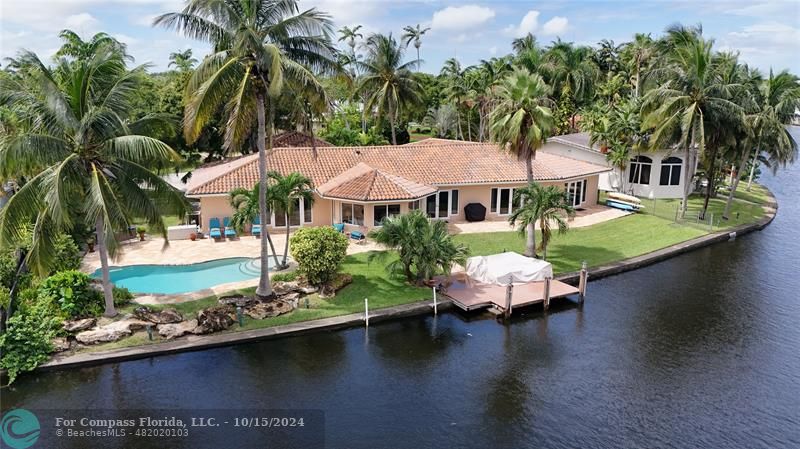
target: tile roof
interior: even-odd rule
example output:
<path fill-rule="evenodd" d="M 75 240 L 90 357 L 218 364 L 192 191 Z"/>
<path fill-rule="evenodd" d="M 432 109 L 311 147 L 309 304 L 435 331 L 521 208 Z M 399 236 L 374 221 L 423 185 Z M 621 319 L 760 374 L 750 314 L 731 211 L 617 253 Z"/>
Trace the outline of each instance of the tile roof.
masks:
<path fill-rule="evenodd" d="M 596 144 L 594 145 L 590 145 L 590 137 L 589 133 L 583 132 L 581 133 L 575 133 L 552 137 L 548 139 L 548 141 L 557 142 L 570 146 L 590 151 L 600 151 L 600 147 Z"/>
<path fill-rule="evenodd" d="M 324 197 L 362 201 L 412 200 L 421 198 L 436 192 L 436 188 L 409 180 L 374 168 L 361 162 L 355 166 L 336 176 L 317 188 L 318 192 Z"/>
<path fill-rule="evenodd" d="M 494 143 L 467 143 L 446 140 L 424 145 L 381 146 L 359 147 L 318 147 L 316 160 L 310 148 L 275 148 L 268 155 L 267 168 L 282 173 L 299 172 L 310 178 L 315 186 L 321 186 L 333 178 L 362 162 L 382 172 L 420 184 L 431 186 L 526 182 L 525 163 L 502 151 Z M 534 179 L 538 181 L 551 181 L 569 179 L 610 171 L 608 167 L 544 152 L 538 152 L 534 164 Z M 188 195 L 224 194 L 237 187 L 251 188 L 258 180 L 258 164 L 257 155 L 250 155 L 247 162 L 187 191 Z"/>

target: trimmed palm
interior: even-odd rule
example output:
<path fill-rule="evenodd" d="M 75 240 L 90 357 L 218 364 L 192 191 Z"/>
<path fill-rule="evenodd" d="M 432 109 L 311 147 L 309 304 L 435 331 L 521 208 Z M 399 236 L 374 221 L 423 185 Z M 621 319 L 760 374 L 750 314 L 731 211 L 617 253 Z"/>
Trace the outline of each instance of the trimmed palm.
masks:
<path fill-rule="evenodd" d="M 537 149 L 543 145 L 554 128 L 554 122 L 551 110 L 548 106 L 550 89 L 539 74 L 532 74 L 523 69 L 518 69 L 499 84 L 496 91 L 497 103 L 489 118 L 490 135 L 493 142 L 497 143 L 504 149 L 526 163 L 526 173 L 528 182 L 533 183 L 533 164 Z M 532 222 L 528 227 L 528 235 L 526 247 L 526 255 L 535 256 L 535 236 Z"/>
<path fill-rule="evenodd" d="M 275 1 L 271 0 L 191 0 L 182 12 L 164 14 L 155 19 L 154 24 L 177 30 L 188 36 L 211 43 L 215 51 L 202 61 L 195 71 L 187 87 L 189 96 L 184 119 L 184 134 L 188 143 L 194 142 L 217 111 L 223 110 L 227 120 L 223 147 L 229 151 L 237 150 L 245 139 L 256 131 L 259 156 L 260 190 L 266 193 L 258 199 L 262 224 L 267 222 L 266 198 L 268 194 L 266 153 L 271 148 L 275 99 L 283 92 L 284 79 L 291 79 L 312 89 L 324 90 L 313 72 L 332 72 L 339 69 L 335 59 L 336 52 L 331 41 L 332 25 L 328 15 L 313 8 L 300 12 L 296 0 Z M 261 239 L 261 276 L 255 294 L 263 299 L 273 297 L 268 270 L 268 239 Z"/>
<path fill-rule="evenodd" d="M 286 240 L 283 260 L 280 266 L 284 268 L 288 266 L 287 261 L 289 249 L 290 217 L 297 209 L 300 203 L 305 202 L 312 205 L 314 201 L 313 190 L 313 185 L 310 179 L 297 172 L 292 172 L 285 176 L 273 171 L 268 174 L 273 183 L 269 195 L 270 210 L 281 211 L 285 212 L 286 228 Z"/>
<path fill-rule="evenodd" d="M 189 71 L 193 69 L 194 65 L 198 62 L 197 59 L 192 57 L 193 49 L 188 49 L 178 52 L 174 52 L 169 55 L 170 62 L 167 67 L 172 67 L 173 65 L 181 71 Z"/>
<path fill-rule="evenodd" d="M 367 54 L 365 60 L 358 63 L 364 72 L 358 88 L 359 92 L 364 93 L 366 97 L 365 112 L 375 110 L 378 116 L 388 115 L 391 128 L 392 145 L 397 145 L 395 128 L 398 117 L 403 110 L 421 102 L 422 88 L 413 75 L 412 69 L 418 61 L 403 62 L 404 54 L 404 49 L 391 35 L 373 34 L 367 40 L 364 45 Z"/>
<path fill-rule="evenodd" d="M 552 238 L 553 228 L 555 226 L 559 234 L 566 233 L 569 229 L 567 218 L 574 215 L 574 210 L 570 204 L 567 193 L 553 185 L 545 186 L 532 182 L 528 186 L 514 190 L 515 202 L 522 202 L 521 206 L 514 211 L 509 218 L 512 227 L 519 223 L 521 233 L 525 234 L 525 229 L 538 223 L 542 236 L 538 249 L 543 252 L 543 259 L 547 258 L 547 246 Z M 535 251 L 532 257 L 536 257 Z"/>
<path fill-rule="evenodd" d="M 419 64 L 420 60 L 420 56 L 421 38 L 426 32 L 430 30 L 430 27 L 422 28 L 419 23 L 415 26 L 407 26 L 403 28 L 402 40 L 404 40 L 407 47 L 413 41 L 417 52 L 417 60 Z"/>
<path fill-rule="evenodd" d="M 230 204 L 234 212 L 231 218 L 231 224 L 238 233 L 243 234 L 246 226 L 255 222 L 256 218 L 260 218 L 259 209 L 260 188 L 259 184 L 255 184 L 252 190 L 244 188 L 237 188 L 230 192 Z M 267 239 L 273 255 L 275 266 L 281 266 L 272 241 L 271 236 L 263 231 L 267 224 L 262 221 L 262 237 Z"/>
<path fill-rule="evenodd" d="M 46 273 L 54 261 L 54 240 L 59 233 L 77 226 L 93 227 L 96 233 L 97 249 L 100 255 L 105 301 L 105 316 L 116 316 L 109 274 L 108 256 L 115 256 L 120 249 L 114 232 L 127 229 L 133 219 L 143 219 L 152 231 L 168 238 L 162 214 L 184 215 L 187 206 L 182 194 L 149 170 L 149 166 L 170 165 L 179 161 L 179 155 L 163 142 L 137 133 L 157 119 L 149 116 L 137 121 L 130 121 L 134 98 L 144 71 L 143 67 L 128 71 L 122 56 L 113 45 L 101 45 L 90 58 L 60 64 L 63 85 L 56 83 L 53 73 L 34 53 L 25 52 L 16 60 L 23 64 L 26 79 L 3 78 L 0 88 L 0 105 L 9 107 L 20 117 L 26 117 L 25 127 L 0 139 L 0 178 L 7 179 L 11 176 L 30 176 L 25 184 L 8 202 L 0 214 L 0 247 L 20 242 L 29 224 L 34 223 L 32 246 L 28 254 L 28 265 L 40 273 Z"/>

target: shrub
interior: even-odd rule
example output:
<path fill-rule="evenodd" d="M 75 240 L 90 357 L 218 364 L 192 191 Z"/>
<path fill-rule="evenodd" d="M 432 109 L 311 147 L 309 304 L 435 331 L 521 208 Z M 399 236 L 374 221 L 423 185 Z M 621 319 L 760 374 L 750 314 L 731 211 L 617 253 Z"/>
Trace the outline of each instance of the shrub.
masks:
<path fill-rule="evenodd" d="M 53 247 L 55 251 L 55 257 L 53 257 L 53 265 L 49 269 L 51 274 L 61 271 L 78 269 L 80 266 L 82 254 L 75 242 L 68 234 L 61 234 L 56 237 Z M 27 250 L 30 245 L 30 238 L 28 234 L 24 243 L 16 247 L 3 248 L 0 252 L 0 284 L 10 289 L 16 276 L 19 249 Z M 19 280 L 19 287 L 22 288 L 29 286 L 32 279 L 31 273 L 27 270 Z"/>
<path fill-rule="evenodd" d="M 289 271 L 291 272 L 280 273 L 276 273 L 271 277 L 272 281 L 277 282 L 284 282 L 295 281 L 298 277 L 298 273 L 295 271 Z"/>
<path fill-rule="evenodd" d="M 103 310 L 103 301 L 101 293 L 91 287 L 89 276 L 78 271 L 72 270 L 54 274 L 43 281 L 39 288 L 39 301 L 50 301 L 55 304 L 66 317 L 73 318 L 99 315 Z"/>
<path fill-rule="evenodd" d="M 73 239 L 73 238 L 66 234 L 62 234 L 57 237 L 54 246 L 56 253 L 54 265 L 51 268 L 51 274 L 58 272 L 72 270 L 76 270 L 80 268 L 82 255 L 80 249 Z"/>
<path fill-rule="evenodd" d="M 113 289 L 113 301 L 115 306 L 121 306 L 125 305 L 129 303 L 133 300 L 134 296 L 127 288 L 114 286 Z"/>
<path fill-rule="evenodd" d="M 311 285 L 321 285 L 330 281 L 337 273 L 345 257 L 348 244 L 347 237 L 330 226 L 303 228 L 296 231 L 291 237 L 291 255 L 298 264 L 298 272 L 306 278 Z"/>
<path fill-rule="evenodd" d="M 17 313 L 8 320 L 6 332 L 0 336 L 0 345 L 3 349 L 2 359 L 0 359 L 0 366 L 7 371 L 11 384 L 21 372 L 33 370 L 41 363 L 47 360 L 53 348 L 51 341 L 56 335 L 59 324 L 59 319 L 48 314 L 45 308 L 33 308 L 22 313 Z"/>

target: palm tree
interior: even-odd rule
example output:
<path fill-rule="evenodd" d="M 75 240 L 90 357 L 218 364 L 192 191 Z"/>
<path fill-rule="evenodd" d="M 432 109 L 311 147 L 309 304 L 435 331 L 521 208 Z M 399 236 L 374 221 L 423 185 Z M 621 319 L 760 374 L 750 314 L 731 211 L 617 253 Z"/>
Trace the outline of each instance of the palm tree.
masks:
<path fill-rule="evenodd" d="M 451 130 L 455 129 L 457 118 L 457 112 L 455 107 L 452 103 L 441 104 L 438 108 L 430 108 L 423 122 L 436 129 L 436 136 L 442 138 L 446 138 Z"/>
<path fill-rule="evenodd" d="M 196 141 L 205 125 L 211 120 L 216 112 L 222 108 L 227 119 L 227 124 L 223 146 L 228 151 L 237 149 L 245 139 L 255 131 L 259 158 L 260 191 L 265 193 L 258 199 L 262 224 L 267 222 L 267 150 L 271 149 L 275 101 L 283 90 L 284 78 L 291 79 L 315 89 L 323 90 L 313 72 L 333 72 L 339 68 L 335 60 L 336 52 L 331 41 L 332 25 L 328 15 L 313 8 L 300 12 L 296 0 L 275 1 L 271 0 L 190 0 L 182 12 L 164 14 L 155 19 L 154 24 L 181 31 L 188 36 L 212 43 L 213 53 L 205 58 L 196 69 L 187 87 L 190 97 L 186 107 L 184 122 L 184 134 L 188 144 Z M 261 275 L 255 296 L 266 299 L 274 296 L 270 285 L 268 267 L 268 239 L 261 239 Z"/>
<path fill-rule="evenodd" d="M 234 212 L 231 218 L 231 224 L 240 234 L 244 232 L 246 225 L 254 223 L 259 216 L 260 185 L 257 182 L 252 189 L 240 188 L 236 188 L 230 192 L 230 204 Z M 271 234 L 262 232 L 263 238 L 267 238 L 270 246 L 276 267 L 281 266 L 270 235 Z M 261 221 L 262 231 L 266 227 L 267 223 Z"/>
<path fill-rule="evenodd" d="M 56 58 L 66 57 L 70 57 L 76 60 L 83 60 L 91 58 L 100 48 L 105 46 L 112 47 L 127 59 L 132 59 L 126 52 L 126 45 L 104 32 L 97 33 L 91 37 L 88 41 L 84 41 L 78 34 L 73 31 L 68 29 L 64 29 L 58 34 L 64 43 L 55 54 Z"/>
<path fill-rule="evenodd" d="M 639 98 L 642 85 L 642 73 L 649 69 L 653 59 L 656 55 L 657 51 L 655 43 L 649 34 L 635 33 L 633 41 L 622 45 L 621 55 L 633 77 L 634 96 Z"/>
<path fill-rule="evenodd" d="M 417 52 L 417 61 L 420 62 L 420 56 L 421 38 L 426 32 L 430 30 L 430 27 L 422 28 L 419 23 L 415 26 L 407 26 L 403 28 L 404 33 L 402 36 L 402 40 L 404 40 L 406 47 L 413 41 Z"/>
<path fill-rule="evenodd" d="M 361 25 L 357 25 L 351 28 L 347 26 L 342 27 L 339 31 L 340 37 L 338 40 L 340 42 L 346 40 L 348 45 L 351 49 L 351 53 L 355 54 L 356 39 L 364 38 L 363 36 L 359 31 L 362 27 Z"/>
<path fill-rule="evenodd" d="M 402 272 L 408 282 L 420 285 L 438 273 L 449 275 L 454 263 L 465 265 L 468 254 L 467 246 L 455 243 L 448 231 L 446 222 L 438 220 L 430 220 L 423 211 L 415 210 L 406 214 L 385 218 L 381 227 L 370 232 L 370 237 L 378 243 L 395 250 L 398 256 L 386 268 L 391 272 Z M 371 252 L 368 260 L 388 257 L 389 251 Z"/>
<path fill-rule="evenodd" d="M 743 114 L 740 106 L 727 99 L 729 92 L 738 86 L 723 83 L 712 60 L 712 41 L 703 39 L 698 30 L 677 26 L 667 30 L 668 51 L 664 55 L 664 66 L 657 75 L 664 80 L 661 85 L 651 90 L 644 96 L 642 110 L 644 116 L 643 127 L 654 130 L 650 138 L 651 148 L 669 148 L 676 144 L 684 149 L 684 189 L 682 201 L 682 213 L 686 212 L 698 155 L 705 151 L 707 122 L 709 118 L 729 118 Z"/>
<path fill-rule="evenodd" d="M 271 209 L 276 211 L 283 211 L 285 215 L 286 227 L 286 240 L 283 260 L 280 266 L 284 268 L 288 266 L 287 261 L 289 249 L 290 218 L 293 212 L 298 209 L 301 202 L 312 204 L 314 200 L 313 191 L 313 186 L 311 180 L 300 173 L 294 172 L 284 176 L 277 172 L 273 171 L 269 173 L 269 177 L 273 182 L 270 192 L 269 197 Z"/>
<path fill-rule="evenodd" d="M 533 162 L 537 151 L 546 141 L 554 127 L 552 112 L 548 106 L 551 102 L 548 98 L 550 90 L 539 74 L 532 74 L 526 70 L 519 69 L 501 81 L 497 90 L 497 104 L 489 117 L 491 139 L 503 148 L 526 162 L 526 171 L 528 183 L 533 183 Z M 533 223 L 528 226 L 528 235 L 525 255 L 535 256 L 535 239 Z"/>
<path fill-rule="evenodd" d="M 416 65 L 418 61 L 403 62 L 404 50 L 391 35 L 373 34 L 367 40 L 364 45 L 367 54 L 365 60 L 359 63 L 364 72 L 358 90 L 366 94 L 365 112 L 375 109 L 379 117 L 386 113 L 389 118 L 391 130 L 392 144 L 397 145 L 395 128 L 399 114 L 406 108 L 421 102 L 421 86 L 415 78 L 411 69 Z"/>
<path fill-rule="evenodd" d="M 520 202 L 522 206 L 513 211 L 508 221 L 514 226 L 519 222 L 520 226 L 520 232 L 524 234 L 526 228 L 532 227 L 538 222 L 542 236 L 541 242 L 538 248 L 543 252 L 543 258 L 546 259 L 547 255 L 546 249 L 552 235 L 552 224 L 557 225 L 559 235 L 567 232 L 569 227 L 566 218 L 574 215 L 574 210 L 571 205 L 568 194 L 555 185 L 545 186 L 532 182 L 526 186 L 514 190 L 515 202 Z M 532 257 L 536 257 L 535 251 Z"/>
<path fill-rule="evenodd" d="M 190 71 L 198 61 L 192 57 L 193 49 L 187 49 L 183 51 L 175 52 L 170 53 L 169 58 L 170 62 L 168 67 L 175 66 L 181 71 Z"/>
<path fill-rule="evenodd" d="M 119 49 L 112 45 L 99 45 L 89 58 L 70 62 L 62 61 L 58 68 L 64 76 L 62 85 L 57 84 L 52 70 L 45 66 L 34 53 L 24 51 L 16 61 L 23 65 L 26 79 L 3 78 L 0 87 L 0 103 L 26 119 L 26 125 L 17 133 L 4 136 L 0 143 L 0 178 L 6 179 L 10 176 L 30 176 L 17 193 L 11 197 L 0 214 L 0 247 L 15 244 L 22 239 L 29 225 L 33 223 L 33 243 L 28 253 L 28 266 L 43 275 L 54 261 L 54 240 L 58 234 L 77 226 L 93 227 L 96 233 L 97 250 L 100 256 L 106 316 L 116 316 L 109 274 L 108 256 L 116 256 L 119 248 L 114 232 L 128 228 L 132 219 L 143 219 L 152 231 L 167 236 L 162 214 L 184 214 L 187 208 L 182 194 L 149 170 L 149 166 L 173 164 L 179 161 L 179 155 L 163 142 L 142 134 L 159 118 L 147 116 L 137 121 L 130 121 L 134 96 L 144 74 L 144 66 L 128 71 Z"/>
<path fill-rule="evenodd" d="M 464 103 L 469 93 L 469 89 L 465 79 L 465 70 L 463 70 L 459 61 L 453 57 L 444 62 L 442 69 L 440 71 L 440 76 L 444 77 L 446 81 L 446 85 L 444 91 L 445 98 L 455 105 L 457 113 L 457 138 L 463 140 L 464 136 L 463 129 L 461 123 L 461 114 L 459 109 Z"/>
<path fill-rule="evenodd" d="M 557 39 L 544 55 L 544 62 L 542 66 L 542 70 L 556 93 L 568 89 L 571 94 L 576 105 L 580 106 L 592 98 L 594 87 L 594 82 L 597 77 L 598 70 L 592 59 L 592 48 L 584 46 L 576 46 L 570 42 L 565 42 Z"/>

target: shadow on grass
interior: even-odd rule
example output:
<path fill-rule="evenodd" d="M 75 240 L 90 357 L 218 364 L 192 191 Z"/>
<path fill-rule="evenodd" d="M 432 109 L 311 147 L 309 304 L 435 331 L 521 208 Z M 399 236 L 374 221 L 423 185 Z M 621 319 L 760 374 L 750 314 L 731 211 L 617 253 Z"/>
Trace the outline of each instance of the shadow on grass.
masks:
<path fill-rule="evenodd" d="M 609 248 L 567 244 L 559 244 L 555 243 L 548 247 L 547 261 L 552 264 L 555 273 L 563 273 L 576 271 L 580 269 L 582 261 L 586 261 L 589 267 L 601 265 L 610 262 L 624 259 L 626 255 L 618 251 Z"/>

